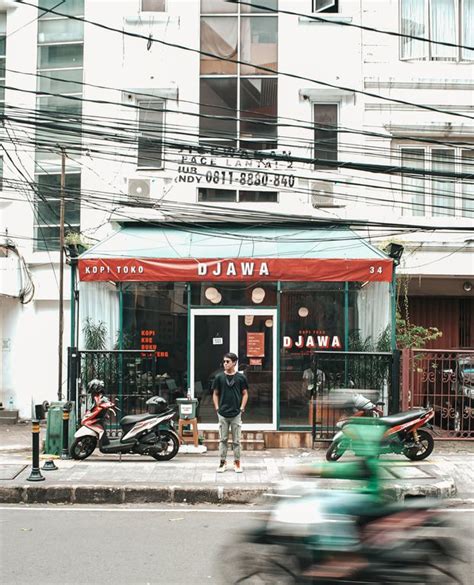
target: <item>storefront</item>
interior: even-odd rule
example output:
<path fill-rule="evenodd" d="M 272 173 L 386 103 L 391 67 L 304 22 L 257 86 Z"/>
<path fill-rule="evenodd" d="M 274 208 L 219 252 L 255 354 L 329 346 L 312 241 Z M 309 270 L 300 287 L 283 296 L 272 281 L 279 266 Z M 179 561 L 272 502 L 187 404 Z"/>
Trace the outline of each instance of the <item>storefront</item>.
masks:
<path fill-rule="evenodd" d="M 231 351 L 239 355 L 239 369 L 245 372 L 249 381 L 250 397 L 244 428 L 273 429 L 306 426 L 308 422 L 308 396 L 314 383 L 311 372 L 311 355 L 315 350 L 330 352 L 381 346 L 390 349 L 393 336 L 393 261 L 347 228 L 335 227 L 322 228 L 277 226 L 270 227 L 169 225 L 161 227 L 124 225 L 122 229 L 81 256 L 78 265 L 80 288 L 78 330 L 86 320 L 105 323 L 109 339 L 109 348 L 152 350 L 158 358 L 158 376 L 172 397 L 184 396 L 189 392 L 200 400 L 199 415 L 201 428 L 211 428 L 216 423 L 210 389 L 214 375 L 221 367 L 223 353 Z"/>

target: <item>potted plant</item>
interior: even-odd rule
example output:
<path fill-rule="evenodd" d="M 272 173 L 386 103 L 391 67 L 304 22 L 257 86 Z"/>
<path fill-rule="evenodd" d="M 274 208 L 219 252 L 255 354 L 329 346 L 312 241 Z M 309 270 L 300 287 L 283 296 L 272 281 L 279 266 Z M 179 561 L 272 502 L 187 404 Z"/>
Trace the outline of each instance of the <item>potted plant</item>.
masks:
<path fill-rule="evenodd" d="M 64 242 L 67 249 L 71 258 L 76 258 L 90 247 L 89 244 L 79 232 L 68 232 L 65 236 Z"/>

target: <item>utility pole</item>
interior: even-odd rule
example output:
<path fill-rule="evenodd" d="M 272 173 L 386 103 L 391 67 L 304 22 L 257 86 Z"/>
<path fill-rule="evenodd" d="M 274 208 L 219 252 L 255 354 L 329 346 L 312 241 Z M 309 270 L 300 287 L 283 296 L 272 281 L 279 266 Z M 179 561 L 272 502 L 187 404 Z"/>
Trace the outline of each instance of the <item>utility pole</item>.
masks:
<path fill-rule="evenodd" d="M 59 281 L 59 331 L 58 354 L 58 400 L 62 401 L 62 369 L 63 347 L 64 313 L 63 307 L 64 287 L 64 232 L 65 210 L 65 173 L 66 155 L 65 150 L 61 147 L 61 166 L 60 189 L 60 215 L 59 248 L 60 258 Z"/>

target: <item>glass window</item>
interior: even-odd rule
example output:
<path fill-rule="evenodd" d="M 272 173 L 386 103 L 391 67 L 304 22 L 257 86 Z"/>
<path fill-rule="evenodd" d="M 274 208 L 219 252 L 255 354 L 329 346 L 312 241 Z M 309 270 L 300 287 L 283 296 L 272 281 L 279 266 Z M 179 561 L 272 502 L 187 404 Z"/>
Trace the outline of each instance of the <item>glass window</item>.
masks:
<path fill-rule="evenodd" d="M 4 190 L 3 189 L 3 157 L 0 156 L 0 191 Z"/>
<path fill-rule="evenodd" d="M 406 59 L 423 58 L 427 56 L 428 52 L 428 43 L 410 38 L 411 36 L 426 37 L 426 32 L 425 28 L 426 18 L 425 10 L 426 6 L 424 0 L 401 0 L 401 33 L 407 36 L 401 37 L 401 57 Z"/>
<path fill-rule="evenodd" d="M 459 0 L 430 0 L 430 17 L 431 33 L 430 37 L 433 41 L 446 42 L 456 44 L 456 8 L 455 4 Z M 457 56 L 457 51 L 456 47 L 451 47 L 433 43 L 431 45 L 431 54 L 433 59 L 438 60 L 456 60 Z"/>
<path fill-rule="evenodd" d="M 67 19 L 51 20 L 41 20 L 40 18 L 38 26 L 38 43 L 70 42 L 83 40 L 84 34 L 84 23 L 82 22 Z"/>
<path fill-rule="evenodd" d="M 141 0 L 141 12 L 161 12 L 166 11 L 166 0 Z"/>
<path fill-rule="evenodd" d="M 201 50 L 225 59 L 237 60 L 237 50 L 238 22 L 237 18 L 215 17 L 201 18 Z M 201 55 L 201 63 L 200 67 L 202 75 L 213 74 L 236 74 L 237 70 L 237 64 L 206 55 Z"/>
<path fill-rule="evenodd" d="M 41 12 L 45 12 L 40 9 L 50 9 L 69 16 L 80 16 L 84 14 L 84 0 L 67 0 L 62 3 L 57 0 L 40 0 L 38 10 L 41 16 Z M 46 13 L 40 17 L 41 19 L 52 18 L 57 18 L 58 16 L 52 13 Z"/>
<path fill-rule="evenodd" d="M 277 57 L 278 19 L 271 17 L 246 17 L 241 19 L 240 60 L 253 65 L 241 65 L 241 75 L 265 74 L 267 72 L 259 70 L 258 66 L 262 66 L 273 70 L 277 70 Z"/>
<path fill-rule="evenodd" d="M 238 9 L 238 3 L 231 2 L 227 2 L 227 0 L 201 0 L 201 14 L 217 14 L 232 13 L 236 13 Z"/>
<path fill-rule="evenodd" d="M 278 0 L 246 0 L 248 4 L 252 4 L 252 6 L 241 5 L 241 12 L 244 13 L 250 13 L 248 12 L 257 13 L 271 11 L 273 12 L 277 10 L 278 6 Z"/>
<path fill-rule="evenodd" d="M 464 0 L 462 4 L 463 11 L 461 19 L 462 25 L 462 32 L 461 45 L 474 47 L 474 0 Z M 474 60 L 474 49 L 462 49 L 462 59 L 471 61 Z"/>
<path fill-rule="evenodd" d="M 237 199 L 237 193 L 235 190 L 215 189 L 200 188 L 198 191 L 198 201 L 203 202 L 235 202 Z"/>
<path fill-rule="evenodd" d="M 470 218 L 474 218 L 474 184 L 472 180 L 463 181 L 462 186 L 462 216 Z M 474 150 L 462 150 L 462 173 L 473 175 L 474 169 Z"/>
<path fill-rule="evenodd" d="M 200 85 L 200 133 L 201 141 L 218 140 L 224 144 L 230 145 L 234 145 L 237 138 L 237 78 L 215 78 L 211 79 L 201 78 Z"/>
<path fill-rule="evenodd" d="M 164 122 L 163 115 L 163 103 L 154 101 L 141 101 L 139 105 L 139 129 L 138 152 L 138 167 L 159 168 L 163 167 L 163 126 Z"/>
<path fill-rule="evenodd" d="M 154 389 L 171 403 L 175 402 L 176 397 L 187 396 L 187 345 L 188 325 L 186 284 L 182 283 L 128 283 L 123 285 L 123 344 L 125 349 L 141 349 L 155 351 L 157 356 L 157 370 L 154 381 Z"/>
<path fill-rule="evenodd" d="M 56 174 L 38 175 L 37 180 L 36 213 L 36 250 L 54 250 L 59 248 L 59 207 L 61 174 Z M 77 231 L 80 224 L 80 200 L 81 178 L 80 173 L 66 174 L 65 183 L 65 231 Z"/>
<path fill-rule="evenodd" d="M 191 283 L 191 304 L 194 306 L 225 306 L 229 307 L 246 306 L 261 306 L 272 307 L 276 306 L 277 302 L 276 298 L 277 292 L 275 283 L 261 282 L 244 283 L 232 282 L 207 282 L 202 283 Z M 264 293 L 262 302 L 257 304 L 252 300 L 252 293 L 256 287 L 263 289 Z M 209 288 L 216 289 L 220 295 L 220 301 L 217 303 L 211 301 L 219 298 L 213 289 L 214 296 L 206 293 Z"/>
<path fill-rule="evenodd" d="M 82 67 L 83 63 L 83 43 L 79 44 L 39 46 L 38 63 L 38 69 L 52 69 L 67 68 Z"/>
<path fill-rule="evenodd" d="M 313 9 L 312 7 L 313 12 L 317 12 L 338 13 L 338 0 L 313 0 Z"/>
<path fill-rule="evenodd" d="M 404 202 L 403 213 L 411 214 L 417 216 L 421 216 L 425 214 L 425 181 L 423 175 L 410 175 L 409 171 L 405 171 L 402 176 L 402 186 L 404 197 Z M 423 149 L 405 148 L 401 148 L 401 166 L 405 169 L 425 170 L 425 154 Z"/>
<path fill-rule="evenodd" d="M 432 176 L 432 216 L 451 216 L 455 214 L 455 183 L 453 178 L 446 177 L 440 177 Z M 454 150 L 450 149 L 432 149 L 432 170 L 436 172 L 446 173 L 454 173 Z"/>
<path fill-rule="evenodd" d="M 82 80 L 83 74 L 82 70 L 60 70 L 58 71 L 41 73 L 38 82 L 38 88 L 40 92 L 68 94 L 82 94 Z"/>
<path fill-rule="evenodd" d="M 337 131 L 338 121 L 338 104 L 314 104 L 314 111 L 315 135 L 315 168 L 336 168 L 329 162 L 338 160 L 338 135 Z"/>
<path fill-rule="evenodd" d="M 253 202 L 257 203 L 278 202 L 278 192 L 262 191 L 239 191 L 239 202 Z"/>
<path fill-rule="evenodd" d="M 242 139 L 265 140 L 274 139 L 276 142 L 277 134 L 277 78 L 268 78 L 256 79 L 240 79 L 241 103 L 241 114 L 240 135 Z"/>

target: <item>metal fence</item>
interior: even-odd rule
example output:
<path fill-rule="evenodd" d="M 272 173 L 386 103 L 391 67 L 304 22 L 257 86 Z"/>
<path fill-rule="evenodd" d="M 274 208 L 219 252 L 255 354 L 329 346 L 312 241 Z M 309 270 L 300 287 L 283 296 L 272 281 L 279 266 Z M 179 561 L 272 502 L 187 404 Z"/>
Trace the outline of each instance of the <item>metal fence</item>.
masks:
<path fill-rule="evenodd" d="M 474 439 L 474 350 L 412 350 L 408 349 L 402 351 L 402 406 L 404 410 L 409 408 L 432 406 L 435 411 L 435 438 L 450 439 Z"/>
<path fill-rule="evenodd" d="M 398 410 L 399 402 L 399 352 L 335 352 L 315 351 L 312 355 L 312 366 L 314 381 L 314 386 L 311 399 L 312 413 L 311 419 L 313 443 L 320 440 L 328 440 L 334 435 L 336 422 L 344 415 L 343 403 L 349 392 L 361 393 L 373 402 L 381 401 L 385 402 L 385 412 L 393 412 Z"/>
<path fill-rule="evenodd" d="M 177 389 L 174 381 L 162 376 L 158 375 L 158 359 L 155 353 L 138 350 L 106 350 L 102 351 L 90 350 L 78 350 L 69 347 L 68 370 L 68 399 L 75 401 L 77 412 L 77 420 L 80 421 L 86 410 L 91 407 L 90 398 L 87 394 L 87 385 L 93 379 L 97 378 L 104 381 L 106 395 L 113 400 L 120 409 L 118 419 L 125 415 L 142 413 L 146 412 L 146 401 L 151 397 L 157 395 L 164 397 L 170 405 L 176 403 L 176 393 Z M 117 419 L 111 418 L 108 422 L 108 430 L 113 435 L 117 428 Z"/>

